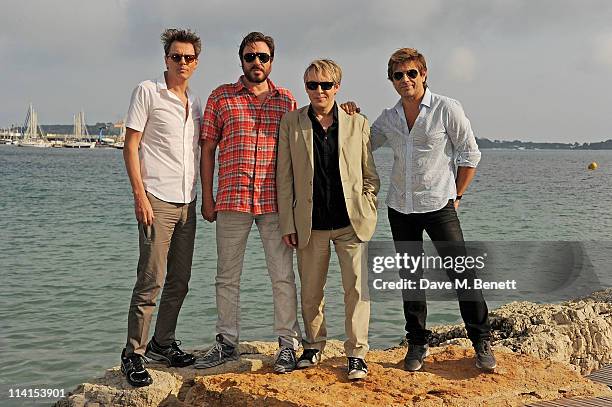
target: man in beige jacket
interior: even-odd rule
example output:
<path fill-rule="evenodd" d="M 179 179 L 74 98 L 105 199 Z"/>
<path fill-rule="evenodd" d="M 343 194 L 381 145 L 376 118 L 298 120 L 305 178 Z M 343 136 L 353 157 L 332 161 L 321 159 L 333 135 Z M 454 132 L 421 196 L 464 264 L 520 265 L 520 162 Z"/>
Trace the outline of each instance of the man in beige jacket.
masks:
<path fill-rule="evenodd" d="M 318 364 L 326 341 L 326 331 L 324 311 L 324 290 L 330 258 L 330 240 L 334 243 L 340 265 L 345 303 L 345 327 L 347 339 L 344 345 L 348 361 L 348 377 L 352 380 L 367 376 L 367 366 L 364 361 L 368 348 L 368 332 L 370 308 L 367 273 L 367 241 L 372 237 L 377 221 L 376 196 L 380 184 L 372 156 L 369 139 L 369 125 L 365 117 L 358 115 L 348 116 L 334 101 L 340 86 L 342 71 L 333 60 L 314 60 L 306 70 L 304 76 L 305 87 L 311 103 L 303 108 L 284 114 L 280 125 L 276 180 L 281 233 L 285 244 L 297 250 L 298 269 L 301 282 L 301 303 L 305 334 L 303 341 L 304 351 L 297 364 L 298 369 Z"/>

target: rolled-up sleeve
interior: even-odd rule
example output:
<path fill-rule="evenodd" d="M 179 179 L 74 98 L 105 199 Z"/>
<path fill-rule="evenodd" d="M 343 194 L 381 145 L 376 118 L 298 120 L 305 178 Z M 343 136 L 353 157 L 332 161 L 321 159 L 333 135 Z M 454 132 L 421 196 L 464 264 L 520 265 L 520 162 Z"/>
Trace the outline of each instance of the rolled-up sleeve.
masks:
<path fill-rule="evenodd" d="M 469 120 L 466 116 L 460 103 L 456 101 L 451 101 L 448 106 L 446 118 L 446 131 L 454 147 L 455 166 L 476 167 L 481 159 L 481 155 Z"/>

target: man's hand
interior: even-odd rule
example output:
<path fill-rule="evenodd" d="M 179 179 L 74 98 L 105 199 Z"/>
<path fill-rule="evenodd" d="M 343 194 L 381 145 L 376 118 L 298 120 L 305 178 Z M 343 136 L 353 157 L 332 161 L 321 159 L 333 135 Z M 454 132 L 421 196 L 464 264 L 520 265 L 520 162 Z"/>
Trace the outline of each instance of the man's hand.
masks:
<path fill-rule="evenodd" d="M 456 211 L 458 209 L 460 204 L 460 200 L 455 199 L 454 202 L 454 207 Z"/>
<path fill-rule="evenodd" d="M 341 104 L 340 103 L 340 107 L 349 115 L 352 115 L 356 113 L 360 113 L 360 109 L 356 104 L 356 103 L 352 101 L 348 101 Z"/>
<path fill-rule="evenodd" d="M 134 196 L 134 204 L 136 219 L 141 223 L 148 226 L 152 225 L 154 220 L 154 214 L 150 202 L 146 196 L 146 195 Z"/>
<path fill-rule="evenodd" d="M 203 202 L 201 208 L 201 213 L 204 219 L 209 222 L 213 223 L 216 219 L 217 214 L 215 210 L 215 200 L 212 198 L 208 199 L 203 199 Z"/>
<path fill-rule="evenodd" d="M 284 242 L 288 247 L 292 248 L 296 248 L 297 246 L 297 235 L 296 233 L 292 233 L 282 236 L 283 243 Z"/>

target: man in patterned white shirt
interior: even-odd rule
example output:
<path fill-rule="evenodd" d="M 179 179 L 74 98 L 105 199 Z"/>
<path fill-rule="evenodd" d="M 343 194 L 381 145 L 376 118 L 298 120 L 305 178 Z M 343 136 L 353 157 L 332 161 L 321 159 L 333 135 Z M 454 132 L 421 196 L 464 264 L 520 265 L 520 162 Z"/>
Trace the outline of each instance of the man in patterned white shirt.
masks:
<path fill-rule="evenodd" d="M 465 256 L 466 252 L 462 231 L 456 211 L 462 197 L 475 175 L 477 165 L 481 157 L 470 123 L 458 101 L 431 92 L 427 85 L 427 68 L 425 58 L 414 48 L 402 48 L 393 53 L 388 62 L 388 78 L 401 98 L 396 105 L 383 111 L 373 124 L 371 130 L 371 141 L 373 150 L 388 142 L 394 153 L 394 159 L 387 202 L 389 222 L 397 252 L 420 256 L 423 250 L 423 231 L 427 231 L 441 258 Z M 467 331 L 476 351 L 476 367 L 491 371 L 497 366 L 490 344 L 490 326 L 487 306 L 480 290 L 458 290 L 460 309 Z M 430 331 L 425 329 L 427 309 L 424 290 L 405 290 L 403 304 L 409 348 L 403 364 L 406 370 L 415 371 L 420 369 L 427 354 Z M 449 279 L 474 279 L 473 271 L 459 273 L 452 269 L 446 269 Z M 405 269 L 400 271 L 402 276 L 418 281 L 423 273 L 422 267 L 409 273 Z"/>

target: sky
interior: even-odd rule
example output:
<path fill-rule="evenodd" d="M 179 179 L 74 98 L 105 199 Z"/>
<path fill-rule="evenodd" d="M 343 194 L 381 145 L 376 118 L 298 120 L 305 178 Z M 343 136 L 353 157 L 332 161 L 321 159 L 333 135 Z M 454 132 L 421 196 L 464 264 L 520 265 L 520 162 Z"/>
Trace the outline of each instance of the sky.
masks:
<path fill-rule="evenodd" d="M 34 103 L 41 124 L 71 124 L 73 115 L 83 109 L 88 123 L 122 120 L 127 110 L 131 92 L 140 81 L 160 76 L 164 68 L 163 51 L 159 37 L 164 28 L 190 28 L 200 35 L 204 44 L 198 68 L 189 84 L 204 103 L 212 90 L 222 83 L 236 82 L 241 72 L 237 49 L 244 35 L 258 30 L 275 38 L 276 49 L 271 78 L 276 85 L 290 88 L 301 106 L 308 102 L 302 80 L 303 70 L 315 58 L 332 58 L 344 69 L 338 101 L 355 100 L 371 121 L 399 99 L 386 75 L 388 58 L 397 48 L 415 47 L 427 57 L 428 81 L 431 91 L 460 100 L 477 137 L 504 140 L 521 140 L 555 142 L 588 142 L 612 139 L 610 124 L 612 101 L 612 4 L 610 0 L 387 0 L 373 1 L 351 0 L 269 1 L 201 0 L 197 1 L 165 0 L 2 0 L 0 18 L 0 127 L 23 123 L 29 102 Z"/>

